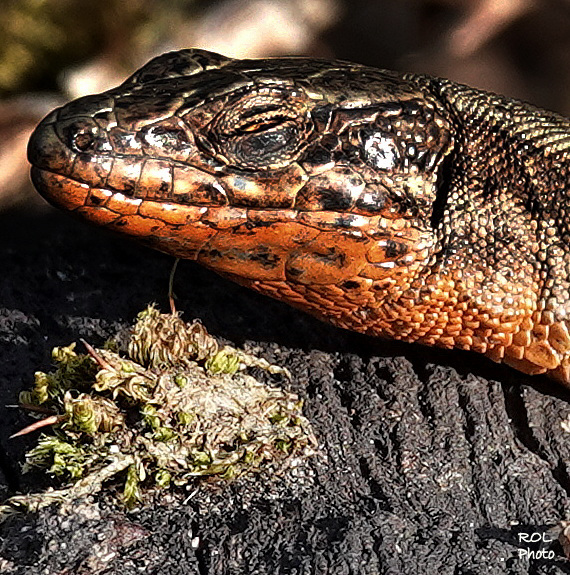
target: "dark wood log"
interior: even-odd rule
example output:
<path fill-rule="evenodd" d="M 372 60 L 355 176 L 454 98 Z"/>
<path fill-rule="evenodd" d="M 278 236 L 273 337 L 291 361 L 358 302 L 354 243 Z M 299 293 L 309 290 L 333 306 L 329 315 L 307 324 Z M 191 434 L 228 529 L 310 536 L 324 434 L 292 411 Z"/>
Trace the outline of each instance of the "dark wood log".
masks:
<path fill-rule="evenodd" d="M 77 505 L 70 514 L 61 515 L 55 506 L 35 514 L 11 518 L 0 526 L 0 572 L 8 574 L 141 573 L 216 575 L 241 573 L 307 575 L 570 573 L 559 544 L 528 540 L 553 537 L 546 530 L 570 515 L 570 421 L 569 392 L 541 378 L 530 378 L 476 356 L 379 341 L 334 329 L 285 306 L 254 294 L 190 263 L 183 263 L 175 281 L 178 304 L 186 319 L 200 317 L 211 333 L 239 345 L 255 346 L 268 359 L 291 369 L 293 382 L 280 381 L 305 397 L 305 409 L 320 443 L 320 453 L 294 470 L 245 478 L 226 485 L 195 484 L 172 495 L 157 495 L 153 503 L 129 513 L 113 505 L 109 491 Z M 46 487 L 38 475 L 22 478 L 18 467 L 35 437 L 6 439 L 30 421 L 10 404 L 16 403 L 18 391 L 31 385 L 34 370 L 49 368 L 51 347 L 84 338 L 96 345 L 133 318 L 149 301 L 158 301 L 164 310 L 171 259 L 48 211 L 35 214 L 12 213 L 1 216 L 0 307 L 0 496 Z"/>

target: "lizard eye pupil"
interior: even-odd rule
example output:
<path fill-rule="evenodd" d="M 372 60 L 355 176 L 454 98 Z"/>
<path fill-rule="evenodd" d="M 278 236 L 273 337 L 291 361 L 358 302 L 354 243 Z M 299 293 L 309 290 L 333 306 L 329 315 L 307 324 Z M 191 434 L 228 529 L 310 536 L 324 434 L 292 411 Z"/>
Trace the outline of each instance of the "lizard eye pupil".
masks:
<path fill-rule="evenodd" d="M 275 117 L 265 120 L 253 121 L 240 127 L 239 131 L 243 133 L 249 133 L 249 134 L 262 132 L 276 127 L 286 119 L 284 118 Z"/>
<path fill-rule="evenodd" d="M 282 148 L 286 148 L 289 144 L 293 144 L 297 132 L 291 125 L 287 128 L 266 133 L 254 132 L 252 136 L 245 139 L 242 145 L 244 152 L 261 155 L 271 154 L 277 152 Z"/>

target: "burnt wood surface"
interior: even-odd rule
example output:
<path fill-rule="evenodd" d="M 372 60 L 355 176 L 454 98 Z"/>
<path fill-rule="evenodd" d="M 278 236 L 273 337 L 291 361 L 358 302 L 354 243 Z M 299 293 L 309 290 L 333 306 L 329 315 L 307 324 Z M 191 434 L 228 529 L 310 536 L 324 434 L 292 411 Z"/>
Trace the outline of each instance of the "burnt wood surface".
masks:
<path fill-rule="evenodd" d="M 277 477 L 265 474 L 224 485 L 195 484 L 173 495 L 156 496 L 149 505 L 127 512 L 113 505 L 108 492 L 77 505 L 71 514 L 61 515 L 54 506 L 34 515 L 12 517 L 0 526 L 0 572 L 9 574 L 134 573 L 218 575 L 225 574 L 417 574 L 570 573 L 559 544 L 524 543 L 527 537 L 536 537 L 560 520 L 569 518 L 570 392 L 543 378 L 531 378 L 477 356 L 380 341 L 332 328 L 286 306 L 248 291 L 192 263 L 182 263 L 176 277 L 175 290 L 185 319 L 201 318 L 210 332 L 235 344 L 257 348 L 265 358 L 290 368 L 293 381 L 271 379 L 300 393 L 319 441 L 320 453 L 302 466 Z M 132 320 L 152 300 L 167 310 L 166 291 L 172 259 L 84 225 L 47 209 L 32 213 L 7 212 L 1 216 L 0 335 L 0 496 L 44 488 L 48 483 L 40 475 L 20 476 L 24 450 L 33 445 L 35 434 L 10 441 L 7 437 L 31 421 L 13 407 L 19 390 L 31 386 L 34 371 L 49 368 L 51 347 L 84 338 L 96 345 Z M 522 551 L 549 551 L 541 560 L 521 556 Z"/>

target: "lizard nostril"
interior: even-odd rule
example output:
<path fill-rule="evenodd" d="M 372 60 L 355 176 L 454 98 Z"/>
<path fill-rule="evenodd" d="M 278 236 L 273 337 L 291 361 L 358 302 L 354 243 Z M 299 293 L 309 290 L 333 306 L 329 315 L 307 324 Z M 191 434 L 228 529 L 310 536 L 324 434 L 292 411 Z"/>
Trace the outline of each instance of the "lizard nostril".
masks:
<path fill-rule="evenodd" d="M 93 148 L 95 142 L 95 138 L 93 134 L 89 131 L 83 131 L 85 132 L 80 132 L 75 135 L 72 140 L 72 147 L 81 152 L 85 152 Z"/>
<path fill-rule="evenodd" d="M 60 139 L 68 148 L 74 152 L 83 153 L 89 152 L 95 154 L 107 154 L 113 151 L 108 139 L 106 132 L 99 127 L 97 123 L 90 118 L 83 118 L 79 117 L 62 121 L 55 124 L 56 131 Z"/>

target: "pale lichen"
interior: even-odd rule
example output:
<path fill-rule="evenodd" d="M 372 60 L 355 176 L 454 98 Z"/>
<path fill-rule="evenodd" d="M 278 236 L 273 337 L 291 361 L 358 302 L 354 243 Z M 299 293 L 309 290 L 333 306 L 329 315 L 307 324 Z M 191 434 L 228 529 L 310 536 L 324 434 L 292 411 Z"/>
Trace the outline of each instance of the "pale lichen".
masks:
<path fill-rule="evenodd" d="M 36 372 L 34 389 L 21 393 L 20 402 L 29 408 L 51 413 L 54 422 L 52 435 L 41 435 L 37 444 L 26 456 L 26 468 L 39 467 L 71 483 L 67 487 L 46 493 L 12 497 L 3 509 L 18 506 L 30 509 L 37 509 L 54 501 L 69 500 L 100 489 L 103 482 L 123 472 L 123 501 L 128 507 L 140 501 L 146 487 L 152 485 L 162 488 L 185 484 L 197 477 L 233 478 L 246 472 L 259 470 L 269 463 L 290 461 L 293 457 L 313 454 L 316 443 L 308 421 L 302 414 L 302 402 L 296 395 L 281 388 L 263 384 L 243 371 L 250 365 L 288 376 L 287 370 L 228 346 L 221 347 L 198 320 L 187 324 L 176 314 L 162 314 L 151 305 L 140 314 L 132 331 L 126 355 L 107 349 L 94 349 L 87 345 L 88 353 L 78 355 L 74 345 L 54 349 L 53 358 L 57 368 L 51 373 Z"/>

